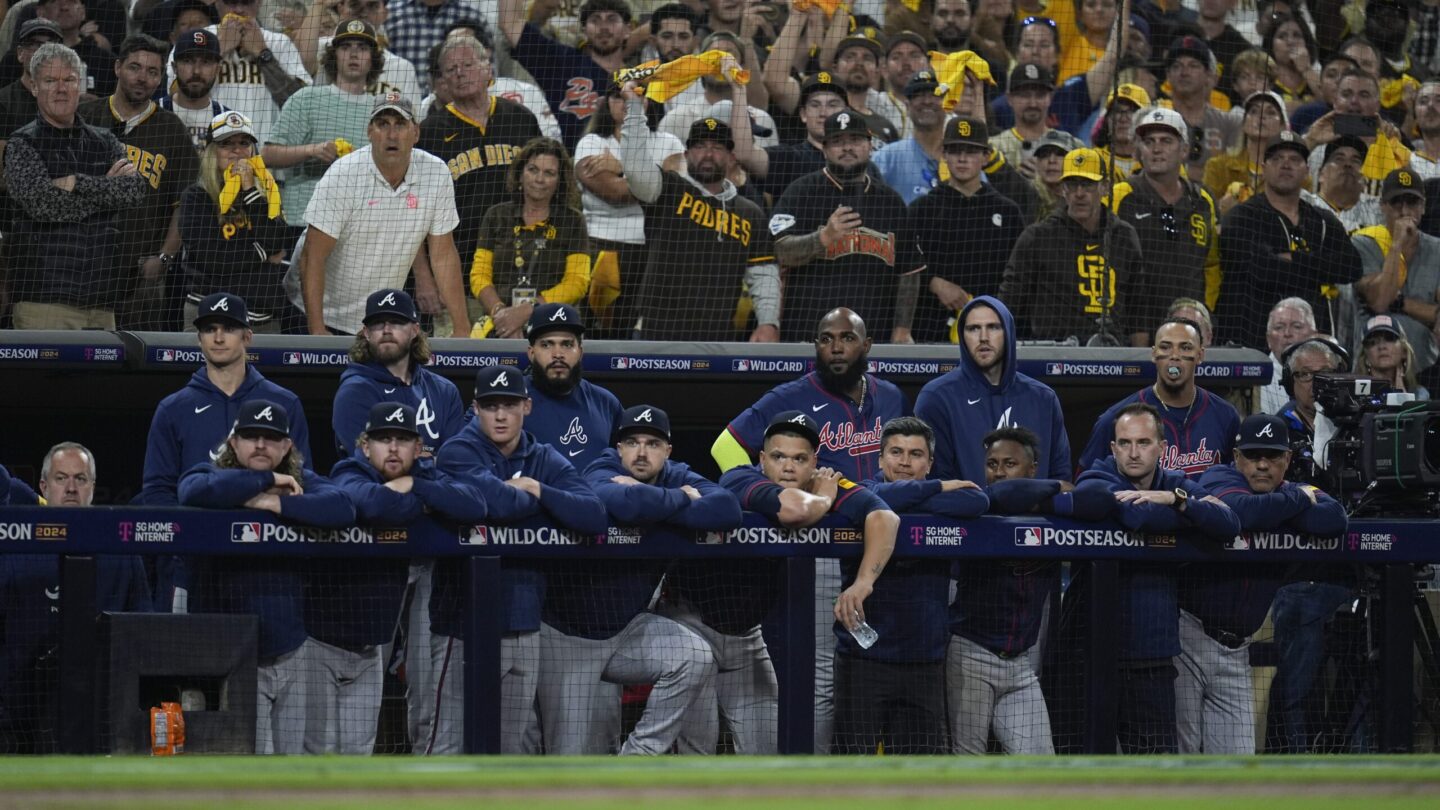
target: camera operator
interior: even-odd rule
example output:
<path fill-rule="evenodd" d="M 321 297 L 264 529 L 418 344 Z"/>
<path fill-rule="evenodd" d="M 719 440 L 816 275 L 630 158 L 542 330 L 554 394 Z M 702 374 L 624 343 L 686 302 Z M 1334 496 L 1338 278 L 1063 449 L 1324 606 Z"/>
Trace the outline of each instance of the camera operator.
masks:
<path fill-rule="evenodd" d="M 1334 435 L 1334 428 L 1326 416 L 1317 411 L 1314 382 L 1315 374 L 1342 372 L 1349 368 L 1348 355 L 1340 345 L 1326 336 L 1318 335 L 1304 340 L 1287 349 L 1282 356 L 1282 372 L 1280 383 L 1290 399 L 1276 412 L 1289 429 L 1291 460 L 1285 475 L 1286 480 L 1327 488 L 1324 467 L 1318 463 L 1315 442 L 1317 422 L 1325 422 L 1325 436 Z"/>

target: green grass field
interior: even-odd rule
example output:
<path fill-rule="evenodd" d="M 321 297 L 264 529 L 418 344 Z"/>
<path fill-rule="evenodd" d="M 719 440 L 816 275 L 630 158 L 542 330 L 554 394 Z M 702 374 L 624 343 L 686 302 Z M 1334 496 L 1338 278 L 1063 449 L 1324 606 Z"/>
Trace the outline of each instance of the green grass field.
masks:
<path fill-rule="evenodd" d="M 1275 758 L 1271 757 L 1053 758 L 745 757 L 631 759 L 605 758 L 280 758 L 183 756 L 172 758 L 55 757 L 51 758 L 0 758 L 0 808 L 51 809 L 100 806 L 117 810 L 172 808 L 334 808 L 340 810 L 520 807 L 597 810 L 703 806 L 708 810 L 791 808 L 879 808 L 1002 807 L 1014 810 L 1037 808 L 1263 808 L 1269 810 L 1440 808 L 1440 756 Z"/>

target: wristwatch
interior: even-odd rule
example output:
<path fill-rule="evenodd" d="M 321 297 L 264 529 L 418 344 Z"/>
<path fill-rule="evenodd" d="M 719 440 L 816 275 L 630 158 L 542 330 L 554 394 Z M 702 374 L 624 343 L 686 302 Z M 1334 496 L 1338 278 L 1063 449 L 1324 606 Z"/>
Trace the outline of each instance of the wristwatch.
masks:
<path fill-rule="evenodd" d="M 1403 314 L 1405 298 L 1403 291 L 1399 291 L 1389 307 L 1389 311 L 1393 313 Z"/>
<path fill-rule="evenodd" d="M 262 65 L 268 64 L 276 60 L 272 51 L 267 47 L 262 50 L 256 57 L 257 62 Z"/>
<path fill-rule="evenodd" d="M 1188 491 L 1181 487 L 1173 489 L 1174 501 L 1171 506 L 1177 511 L 1183 511 L 1190 497 Z"/>

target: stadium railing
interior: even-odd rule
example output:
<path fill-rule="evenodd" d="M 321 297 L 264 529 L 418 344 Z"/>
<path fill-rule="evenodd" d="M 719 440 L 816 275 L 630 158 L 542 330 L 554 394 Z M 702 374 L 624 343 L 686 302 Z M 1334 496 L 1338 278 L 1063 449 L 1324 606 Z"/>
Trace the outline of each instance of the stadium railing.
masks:
<path fill-rule="evenodd" d="M 831 518 L 811 529 L 785 530 L 747 513 L 744 528 L 721 534 L 611 527 L 605 535 L 587 536 L 531 522 L 507 526 L 445 526 L 426 519 L 400 530 L 365 527 L 337 530 L 302 529 L 256 512 L 116 507 L 72 508 L 0 507 L 0 553 L 61 554 L 66 560 L 63 589 L 68 604 L 61 643 L 84 646 L 96 631 L 81 605 L 94 605 L 93 567 L 88 568 L 91 594 L 84 594 L 87 568 L 96 554 L 354 557 L 467 557 L 467 659 L 498 661 L 501 629 L 497 582 L 502 558 L 589 559 L 777 557 L 785 561 L 786 587 L 779 607 L 781 638 L 770 643 L 780 676 L 780 750 L 787 754 L 813 751 L 814 567 L 807 562 L 818 557 L 858 557 L 862 549 L 859 533 Z M 1114 753 L 1117 669 L 1114 621 L 1119 609 L 1115 581 L 1118 562 L 1345 563 L 1370 567 L 1380 573 L 1381 626 L 1376 750 L 1387 752 L 1411 751 L 1413 731 L 1414 565 L 1440 559 L 1432 544 L 1434 522 L 1407 520 L 1355 520 L 1344 537 L 1315 537 L 1284 532 L 1251 533 L 1223 542 L 1186 535 L 1141 535 L 1112 524 L 1091 524 L 1055 519 L 985 517 L 961 522 L 913 515 L 904 516 L 895 551 L 896 557 L 1062 560 L 1088 568 L 1094 584 L 1088 610 L 1083 751 Z M 493 666 L 466 666 L 465 751 L 482 754 L 499 751 L 499 670 Z M 71 706 L 62 749 L 77 753 L 99 750 L 98 720 L 83 706 Z M 70 669 L 61 678 L 94 678 L 84 654 L 70 657 Z M 238 529 L 260 524 L 258 535 Z"/>

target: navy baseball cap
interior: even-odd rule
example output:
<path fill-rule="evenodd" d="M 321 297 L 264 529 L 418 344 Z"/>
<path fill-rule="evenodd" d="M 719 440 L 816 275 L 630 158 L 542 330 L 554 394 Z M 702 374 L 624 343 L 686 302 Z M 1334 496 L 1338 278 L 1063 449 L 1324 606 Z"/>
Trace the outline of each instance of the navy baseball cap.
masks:
<path fill-rule="evenodd" d="M 239 415 L 232 431 L 237 432 L 244 430 L 266 430 L 288 437 L 290 429 L 288 414 L 284 407 L 270 400 L 257 399 L 244 401 L 239 408 Z"/>
<path fill-rule="evenodd" d="M 773 417 L 766 429 L 764 435 L 766 439 L 777 433 L 786 432 L 798 433 L 808 439 L 814 448 L 818 449 L 820 443 L 818 426 L 814 419 L 809 415 L 797 410 L 791 410 L 782 412 Z"/>
<path fill-rule="evenodd" d="M 835 94 L 843 101 L 848 97 L 840 84 L 835 81 L 833 74 L 827 71 L 821 71 L 803 80 L 800 90 L 799 105 L 803 107 L 811 95 L 821 92 L 830 92 Z"/>
<path fill-rule="evenodd" d="M 528 398 L 529 396 L 524 376 L 517 368 L 511 366 L 493 365 L 479 369 L 476 376 L 474 400 L 479 401 L 485 399 L 499 397 Z"/>
<path fill-rule="evenodd" d="M 201 53 L 211 56 L 218 62 L 221 56 L 217 35 L 203 28 L 185 30 L 177 37 L 174 47 L 174 58 L 178 59 L 190 53 Z"/>
<path fill-rule="evenodd" d="M 933 71 L 927 69 L 916 72 L 906 83 L 903 89 L 903 96 L 907 98 L 924 93 L 932 94 L 940 86 L 937 77 Z"/>
<path fill-rule="evenodd" d="M 368 326 L 374 320 L 387 317 L 398 318 L 411 323 L 419 323 L 419 314 L 413 299 L 409 294 L 402 290 L 393 288 L 385 288 L 372 293 L 367 299 L 363 323 Z"/>
<path fill-rule="evenodd" d="M 578 310 L 569 305 L 561 303 L 546 303 L 534 308 L 525 328 L 527 338 L 532 344 L 544 333 L 558 329 L 570 331 L 577 336 L 583 336 L 585 327 Z"/>
<path fill-rule="evenodd" d="M 685 144 L 688 149 L 696 144 L 705 141 L 714 141 L 723 145 L 728 149 L 734 149 L 734 144 L 731 128 L 727 122 L 714 117 L 704 117 L 695 121 L 691 126 Z"/>
<path fill-rule="evenodd" d="M 1257 414 L 1248 417 L 1243 421 L 1236 439 L 1235 450 L 1289 450 L 1289 430 L 1284 420 L 1277 415 Z"/>
<path fill-rule="evenodd" d="M 197 314 L 192 323 L 198 328 L 202 323 L 215 320 L 228 322 L 245 328 L 249 328 L 248 307 L 242 297 L 226 292 L 218 292 L 205 297 L 198 306 Z"/>
<path fill-rule="evenodd" d="M 1304 159 L 1308 159 L 1310 151 L 1300 135 L 1288 130 L 1279 133 L 1266 147 L 1263 154 L 1263 159 L 1268 160 L 1275 154 L 1284 149 L 1292 150 L 1298 154 Z"/>
<path fill-rule="evenodd" d="M 667 413 L 658 407 L 647 405 L 637 405 L 625 410 L 616 430 L 617 439 L 633 432 L 648 432 L 670 442 L 670 424 Z"/>
<path fill-rule="evenodd" d="M 38 34 L 44 34 L 50 37 L 49 42 L 62 43 L 63 37 L 59 28 L 54 22 L 40 17 L 36 17 L 22 24 L 18 33 L 15 38 L 16 43 L 25 44 Z"/>
<path fill-rule="evenodd" d="M 410 406 L 393 402 L 381 402 L 371 407 L 367 419 L 364 432 L 368 434 L 383 432 L 400 432 L 418 435 L 416 410 Z"/>
<path fill-rule="evenodd" d="M 866 119 L 861 115 L 853 110 L 843 110 L 828 117 L 824 123 L 823 143 L 828 143 L 834 138 L 849 135 L 859 135 L 868 139 L 872 136 Z"/>

